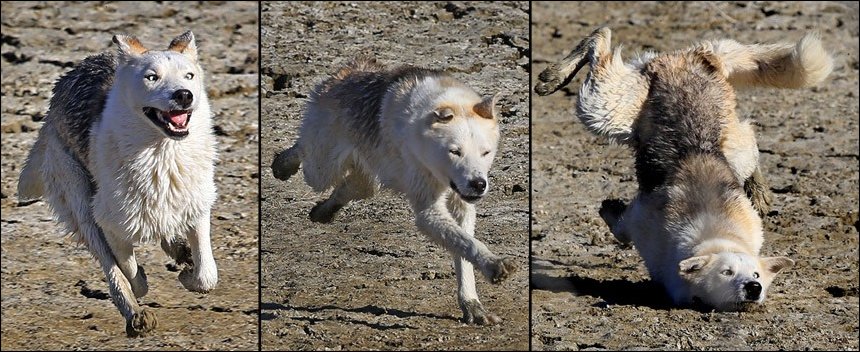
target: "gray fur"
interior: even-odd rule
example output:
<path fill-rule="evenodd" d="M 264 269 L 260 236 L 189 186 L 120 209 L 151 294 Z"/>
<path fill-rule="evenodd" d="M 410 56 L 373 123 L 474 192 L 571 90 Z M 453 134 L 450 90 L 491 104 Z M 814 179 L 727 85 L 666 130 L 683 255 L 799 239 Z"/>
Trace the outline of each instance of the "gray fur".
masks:
<path fill-rule="evenodd" d="M 115 55 L 111 53 L 101 53 L 86 58 L 59 79 L 53 89 L 53 95 L 45 121 L 45 125 L 53 125 L 59 137 L 72 152 L 75 157 L 81 161 L 83 165 L 88 165 L 90 128 L 98 122 L 104 109 L 107 95 L 113 83 L 117 60 Z"/>
<path fill-rule="evenodd" d="M 365 141 L 352 141 L 357 145 L 377 146 L 379 142 L 379 117 L 382 101 L 388 91 L 398 90 L 406 86 L 427 77 L 440 77 L 448 75 L 441 71 L 409 66 L 403 66 L 391 69 L 387 69 L 372 59 L 360 57 L 353 60 L 346 66 L 311 92 L 310 97 L 311 101 L 320 101 L 324 96 L 328 96 L 349 118 L 345 123 L 351 127 L 353 137 L 360 138 Z M 355 94 L 356 90 L 365 94 Z"/>
<path fill-rule="evenodd" d="M 704 61 L 683 65 L 673 64 L 672 59 L 664 56 L 653 60 L 646 68 L 646 73 L 650 80 L 650 89 L 639 119 L 633 129 L 634 149 L 636 153 L 636 170 L 640 191 L 650 192 L 671 182 L 684 160 L 691 156 L 703 154 L 712 156 L 722 161 L 726 168 L 730 167 L 720 147 L 722 115 L 726 115 L 721 107 L 732 105 L 733 95 L 727 92 L 725 78 L 721 77 Z M 671 72 L 663 66 L 672 65 Z"/>

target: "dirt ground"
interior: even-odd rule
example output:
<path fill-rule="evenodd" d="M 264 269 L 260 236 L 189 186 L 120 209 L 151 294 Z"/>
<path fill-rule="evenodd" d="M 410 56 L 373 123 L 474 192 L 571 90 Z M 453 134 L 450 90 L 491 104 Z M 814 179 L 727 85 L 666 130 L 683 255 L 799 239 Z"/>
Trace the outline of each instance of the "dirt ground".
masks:
<path fill-rule="evenodd" d="M 503 350 L 528 348 L 528 150 L 529 141 L 528 88 L 529 44 L 528 3 L 314 3 L 264 3 L 262 9 L 262 207 L 262 342 L 264 350 L 353 349 Z M 332 224 L 320 225 L 308 220 L 309 209 L 326 195 L 314 194 L 299 175 L 286 182 L 274 179 L 268 166 L 276 154 L 296 141 L 301 112 L 310 89 L 357 54 L 368 54 L 387 64 L 408 64 L 446 70 L 484 95 L 500 91 L 502 143 L 490 176 L 491 192 L 478 205 L 476 236 L 498 254 L 515 258 L 520 271 L 503 284 L 494 286 L 478 275 L 478 292 L 485 307 L 505 320 L 500 326 L 478 327 L 462 324 L 456 298 L 456 282 L 451 258 L 443 248 L 433 244 L 414 227 L 414 218 L 405 198 L 388 192 L 346 207 Z"/>
<path fill-rule="evenodd" d="M 534 62 L 532 87 L 543 68 L 559 59 L 597 26 L 607 24 L 612 30 L 613 46 L 624 44 L 626 58 L 638 51 L 679 49 L 703 39 L 730 38 L 745 42 L 770 42 L 799 39 L 807 30 L 818 30 L 835 59 L 834 73 L 820 87 L 798 90 L 755 89 L 738 93 L 738 114 L 755 118 L 762 167 L 774 194 L 772 211 L 765 217 L 765 255 L 788 255 L 798 263 L 776 278 L 764 309 L 743 313 L 718 313 L 669 308 L 661 288 L 650 282 L 636 249 L 621 249 L 597 213 L 602 200 L 610 198 L 632 199 L 636 190 L 632 152 L 589 134 L 573 114 L 575 97 L 586 71 L 565 90 L 548 97 L 533 97 L 533 215 L 532 347 L 536 350 L 703 349 L 745 350 L 749 349 L 820 350 L 858 350 L 858 3 L 721 2 L 717 3 L 533 3 Z"/>
<path fill-rule="evenodd" d="M 258 68 L 258 6 L 256 2 L 184 3 L 14 3 L 2 2 L 2 216 L 2 349 L 72 350 L 205 349 L 256 349 L 258 345 Z M 138 36 L 145 45 L 164 49 L 172 38 L 189 28 L 195 32 L 202 65 L 207 74 L 207 86 L 214 113 L 220 160 L 216 167 L 217 202 L 212 211 L 212 243 L 220 279 L 218 287 L 207 295 L 186 291 L 165 264 L 171 263 L 157 244 L 142 245 L 137 252 L 138 260 L 146 269 L 151 290 L 140 302 L 150 307 L 159 319 L 159 329 L 151 337 L 132 339 L 125 337 L 125 322 L 109 298 L 101 269 L 83 247 L 78 247 L 61 233 L 44 201 L 17 207 L 16 182 L 27 152 L 34 142 L 41 123 L 33 122 L 45 116 L 54 82 L 75 63 L 89 55 L 109 49 L 113 33 L 128 33 Z"/>

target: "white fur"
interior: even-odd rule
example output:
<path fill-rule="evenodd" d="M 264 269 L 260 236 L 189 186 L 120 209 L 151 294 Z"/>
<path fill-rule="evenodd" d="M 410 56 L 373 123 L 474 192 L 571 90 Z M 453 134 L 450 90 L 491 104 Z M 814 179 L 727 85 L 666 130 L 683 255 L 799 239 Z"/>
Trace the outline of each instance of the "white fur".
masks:
<path fill-rule="evenodd" d="M 206 293 L 217 285 L 217 270 L 210 246 L 210 210 L 217 196 L 214 183 L 215 139 L 211 132 L 211 111 L 203 83 L 204 74 L 196 60 L 196 48 L 192 34 L 188 32 L 176 39 L 191 39 L 182 51 L 145 51 L 132 37 L 118 36 L 114 39 L 120 49 L 114 82 L 109 92 L 101 118 L 90 129 L 88 165 L 83 165 L 58 137 L 53 125 L 46 124 L 23 172 L 19 192 L 22 197 L 40 196 L 41 189 L 59 221 L 89 249 L 102 265 L 115 303 L 127 321 L 127 329 L 147 315 L 151 326 L 138 326 L 137 334 L 143 334 L 155 327 L 154 315 L 144 313 L 135 300 L 148 292 L 146 278 L 134 256 L 134 245 L 156 241 L 175 242 L 176 238 L 187 238 L 194 261 L 193 272 L 187 268 L 178 277 L 188 290 Z M 169 137 L 143 114 L 144 106 L 170 111 L 175 104 L 170 101 L 178 89 L 188 89 L 193 95 L 192 114 L 188 124 L 188 135 L 181 139 Z M 34 170 L 37 182 L 25 182 L 25 176 Z M 153 83 L 143 77 L 154 72 L 160 78 Z M 57 119 L 63 118 L 62 111 L 52 111 Z"/>
<path fill-rule="evenodd" d="M 515 268 L 510 260 L 493 254 L 486 245 L 474 237 L 475 205 L 462 199 L 449 184 L 454 183 L 462 196 L 483 197 L 490 188 L 488 174 L 496 153 L 499 136 L 497 117 L 490 119 L 475 116 L 471 109 L 482 102 L 494 105 L 496 100 L 489 98 L 482 99 L 473 91 L 463 86 L 442 84 L 435 76 L 418 80 L 407 92 L 400 91 L 400 87 L 392 87 L 384 94 L 378 118 L 380 142 L 371 146 L 361 135 L 369 131 L 349 131 L 344 120 L 354 118 L 334 104 L 312 101 L 306 107 L 299 140 L 294 147 L 284 152 L 293 160 L 300 155 L 306 182 L 319 192 L 334 186 L 331 196 L 312 210 L 311 218 L 329 220 L 338 209 L 353 200 L 371 197 L 381 186 L 406 195 L 415 214 L 417 227 L 434 242 L 443 246 L 453 254 L 459 286 L 458 299 L 468 321 L 483 324 L 497 323 L 499 318 L 486 312 L 479 302 L 472 268 L 474 264 L 490 281 L 497 282 L 505 279 Z M 469 181 L 477 178 L 487 180 L 487 188 L 479 192 L 469 187 Z M 297 167 L 297 159 L 282 163 L 277 160 L 273 166 L 274 171 Z M 443 106 L 454 116 L 449 122 L 438 119 Z"/>
<path fill-rule="evenodd" d="M 610 226 L 613 234 L 621 241 L 634 243 L 654 280 L 663 284 L 676 304 L 688 304 L 696 297 L 717 309 L 732 310 L 746 304 L 763 302 L 768 286 L 779 271 L 794 263 L 786 257 L 760 258 L 759 253 L 764 239 L 761 222 L 751 202 L 738 189 L 725 186 L 728 168 L 741 186 L 750 181 L 753 196 L 760 205 L 767 202 L 759 192 L 762 184 L 755 178 L 759 154 L 752 123 L 747 119 L 738 119 L 733 111 L 720 121 L 720 147 L 730 167 L 715 163 L 687 166 L 697 168 L 688 184 L 675 183 L 668 189 L 658 188 L 652 193 L 640 193 L 621 214 L 612 203 L 600 212 Z M 658 56 L 648 52 L 626 64 L 621 59 L 620 50 L 610 51 L 611 30 L 604 27 L 596 30 L 573 49 L 568 56 L 544 70 L 534 91 L 542 95 L 551 94 L 567 84 L 587 62 L 592 69 L 580 89 L 576 114 L 590 131 L 616 142 L 636 147 L 631 141 L 635 128 L 639 127 L 637 139 L 649 138 L 649 121 L 641 120 L 643 104 L 648 97 L 651 82 L 642 69 Z M 832 61 L 817 35 L 809 34 L 796 43 L 744 45 L 732 40 L 708 41 L 668 56 L 677 63 L 684 63 L 683 54 L 691 54 L 713 66 L 731 87 L 764 86 L 783 88 L 800 88 L 820 83 L 832 71 Z M 761 292 L 746 294 L 744 284 L 761 284 Z M 734 108 L 734 94 L 729 97 Z"/>

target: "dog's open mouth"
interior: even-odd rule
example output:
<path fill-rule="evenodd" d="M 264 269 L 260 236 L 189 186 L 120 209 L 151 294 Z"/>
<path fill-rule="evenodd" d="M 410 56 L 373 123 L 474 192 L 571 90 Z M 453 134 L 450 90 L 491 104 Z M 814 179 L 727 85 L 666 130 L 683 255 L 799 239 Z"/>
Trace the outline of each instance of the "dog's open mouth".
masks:
<path fill-rule="evenodd" d="M 183 138 L 189 134 L 188 127 L 192 114 L 192 110 L 176 110 L 164 111 L 151 107 L 144 107 L 143 110 L 144 114 L 157 126 L 163 130 L 167 136 L 178 139 Z"/>
<path fill-rule="evenodd" d="M 465 195 L 460 192 L 456 185 L 453 181 L 450 181 L 450 186 L 461 198 L 467 202 L 472 203 L 476 202 L 482 198 L 480 195 L 476 196 Z"/>

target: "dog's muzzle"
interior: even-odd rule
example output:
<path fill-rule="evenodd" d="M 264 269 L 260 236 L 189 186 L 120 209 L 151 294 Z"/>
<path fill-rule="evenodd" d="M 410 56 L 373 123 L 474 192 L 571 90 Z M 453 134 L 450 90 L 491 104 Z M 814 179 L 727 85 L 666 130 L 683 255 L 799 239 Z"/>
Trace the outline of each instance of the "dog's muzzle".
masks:
<path fill-rule="evenodd" d="M 473 195 L 465 194 L 459 190 L 456 184 L 452 181 L 450 181 L 450 187 L 465 201 L 469 203 L 474 203 L 482 198 L 486 190 L 487 184 L 486 180 L 482 179 L 474 179 L 469 182 L 469 188 L 477 193 L 477 195 Z"/>
<path fill-rule="evenodd" d="M 751 281 L 744 284 L 743 289 L 745 296 L 746 301 L 757 301 L 761 296 L 762 288 L 761 284 L 755 281 Z"/>
<path fill-rule="evenodd" d="M 151 107 L 143 107 L 143 113 L 170 138 L 177 139 L 182 139 L 189 134 L 188 126 L 192 116 L 192 110 L 174 110 L 164 111 Z"/>

